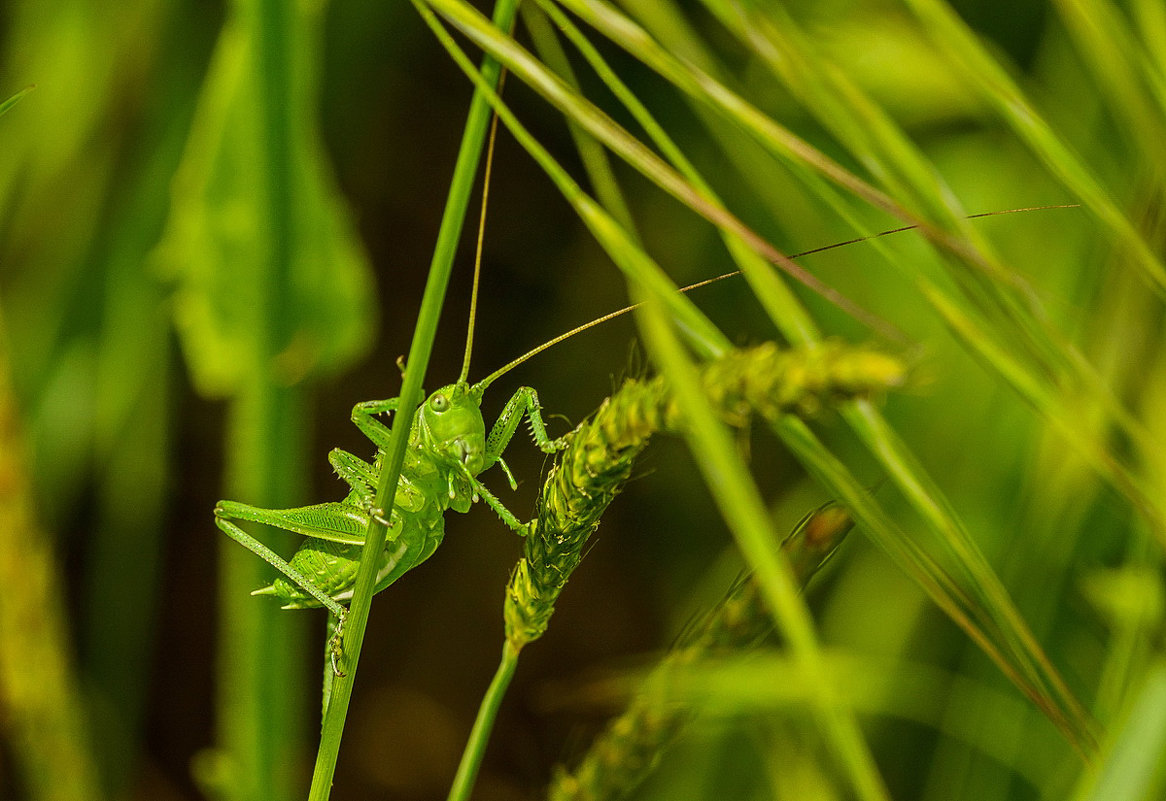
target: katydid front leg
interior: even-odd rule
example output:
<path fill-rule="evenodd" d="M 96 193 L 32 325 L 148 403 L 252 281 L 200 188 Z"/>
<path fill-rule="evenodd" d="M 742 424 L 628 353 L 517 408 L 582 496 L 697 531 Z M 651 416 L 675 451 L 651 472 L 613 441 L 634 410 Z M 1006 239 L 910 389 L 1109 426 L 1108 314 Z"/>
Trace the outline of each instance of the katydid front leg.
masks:
<path fill-rule="evenodd" d="M 384 451 L 388 450 L 390 435 L 390 429 L 375 416 L 387 412 L 395 412 L 399 405 L 399 397 L 389 399 L 360 402 L 354 406 L 351 413 L 351 419 L 358 429 L 368 437 L 379 450 Z"/>
<path fill-rule="evenodd" d="M 367 401 L 358 403 L 352 408 L 351 419 L 361 432 L 365 434 L 381 452 L 388 451 L 391 434 L 390 428 L 376 418 L 376 415 L 388 412 L 397 412 L 399 405 L 399 397 L 390 399 Z M 370 492 L 365 503 L 366 511 L 388 529 L 392 527 L 387 517 L 386 510 L 374 507 L 374 497 L 376 481 L 369 481 Z"/>
<path fill-rule="evenodd" d="M 486 466 L 488 467 L 501 460 L 501 455 L 509 443 L 523 417 L 528 417 L 534 442 L 544 453 L 552 454 L 562 449 L 566 444 L 561 438 L 552 440 L 548 437 L 544 422 L 541 416 L 541 408 L 536 390 L 529 387 L 520 387 L 507 403 L 494 425 L 488 437 L 486 447 Z M 503 467 L 514 488 L 514 479 L 508 467 Z"/>
<path fill-rule="evenodd" d="M 338 619 L 340 628 L 346 619 L 347 610 L 323 591 L 313 582 L 272 550 L 244 531 L 231 521 L 232 516 L 224 506 L 227 502 L 222 502 L 215 508 L 215 521 L 217 526 L 230 537 L 246 547 L 274 567 L 297 586 L 330 611 Z M 247 507 L 258 512 L 266 512 L 272 510 L 260 510 L 253 507 Z M 243 504 L 232 504 L 237 507 L 243 507 Z M 260 590 L 251 594 L 261 594 Z M 242 519 L 255 519 L 247 516 Z M 287 527 L 278 524 L 282 529 Z"/>

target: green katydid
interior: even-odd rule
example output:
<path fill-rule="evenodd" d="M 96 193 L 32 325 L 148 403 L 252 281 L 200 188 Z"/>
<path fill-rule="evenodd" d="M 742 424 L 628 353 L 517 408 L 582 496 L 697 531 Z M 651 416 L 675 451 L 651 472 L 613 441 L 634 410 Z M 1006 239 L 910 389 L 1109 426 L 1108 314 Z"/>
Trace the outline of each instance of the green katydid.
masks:
<path fill-rule="evenodd" d="M 285 609 L 325 607 L 343 624 L 348 611 L 341 604 L 350 599 L 366 531 L 372 515 L 378 516 L 388 529 L 374 592 L 379 592 L 432 555 L 444 536 L 444 511 L 451 509 L 465 514 L 473 503 L 483 499 L 509 528 L 524 536 L 528 529 L 476 477 L 495 463 L 503 469 L 513 490 L 518 484 L 501 456 L 524 416 L 529 419 L 534 442 L 544 453 L 555 453 L 564 443 L 547 435 L 536 390 L 521 386 L 509 400 L 488 435 L 480 407 L 485 390 L 498 378 L 537 354 L 578 333 L 633 310 L 631 306 L 579 326 L 527 352 L 473 385 L 467 381 L 473 334 L 473 306 L 462 371 L 457 382 L 438 389 L 420 406 L 410 431 L 408 448 L 390 518 L 372 506 L 384 454 L 389 444 L 389 428 L 375 416 L 397 410 L 397 398 L 358 403 L 352 410 L 352 421 L 379 450 L 371 463 L 338 448 L 329 453 L 329 462 L 351 490 L 344 500 L 282 510 L 266 509 L 224 499 L 215 506 L 215 522 L 221 530 L 275 567 L 283 576 L 252 594 L 273 595 L 285 601 Z M 234 521 L 257 522 L 304 535 L 307 539 L 288 562 L 243 530 Z"/>
<path fill-rule="evenodd" d="M 373 505 L 391 431 L 376 415 L 397 411 L 399 398 L 357 403 L 350 418 L 378 449 L 371 463 L 338 448 L 329 453 L 329 462 L 351 489 L 344 500 L 288 509 L 266 509 L 230 500 L 219 501 L 214 510 L 216 525 L 226 534 L 265 560 L 283 575 L 253 594 L 273 595 L 285 601 L 284 609 L 326 607 L 338 621 L 331 642 L 332 669 L 338 676 L 337 651 L 348 610 L 342 604 L 351 599 L 366 532 L 373 517 L 387 527 L 385 550 L 380 555 L 374 592 L 380 592 L 433 554 L 444 538 L 444 511 L 451 509 L 465 514 L 476 501 L 484 500 L 510 529 L 524 536 L 528 530 L 476 477 L 497 462 L 514 490 L 518 484 L 502 456 L 524 415 L 529 419 L 534 442 L 544 453 L 555 453 L 564 443 L 548 438 L 535 389 L 521 386 L 507 403 L 488 436 L 480 407 L 485 390 L 499 377 L 540 352 L 584 330 L 631 310 L 625 309 L 584 324 L 531 350 L 473 385 L 467 381 L 472 350 L 483 236 L 494 141 L 493 131 L 488 155 L 465 355 L 459 379 L 428 396 L 413 419 L 404 461 L 390 516 Z M 306 536 L 289 562 L 242 529 L 235 521 L 257 522 Z"/>
<path fill-rule="evenodd" d="M 329 461 L 351 490 L 344 500 L 284 510 L 264 509 L 232 501 L 220 501 L 215 509 L 217 527 L 276 567 L 284 576 L 252 594 L 274 595 L 285 601 L 285 609 L 325 606 L 342 624 L 347 614 L 341 603 L 350 599 L 366 530 L 373 515 L 388 527 L 385 550 L 379 562 L 375 592 L 385 589 L 399 577 L 432 555 L 444 536 L 444 512 L 449 509 L 464 513 L 482 498 L 509 528 L 523 535 L 527 529 L 476 477 L 497 462 L 502 467 L 513 490 L 518 484 L 501 456 L 524 416 L 529 419 L 535 444 L 546 453 L 554 453 L 561 445 L 547 436 L 536 391 L 526 386 L 516 390 L 487 436 L 480 405 L 484 392 L 494 380 L 559 339 L 543 345 L 472 385 L 467 380 L 473 322 L 464 365 L 459 380 L 430 394 L 415 416 L 391 516 L 372 505 L 385 451 L 389 441 L 389 429 L 375 416 L 397 410 L 397 398 L 359 403 L 352 410 L 352 420 L 379 450 L 371 463 L 338 448 L 329 453 Z M 243 530 L 234 521 L 258 522 L 307 536 L 289 563 Z"/>
<path fill-rule="evenodd" d="M 252 594 L 273 595 L 284 601 L 287 609 L 325 607 L 338 619 L 337 637 L 348 614 L 343 602 L 350 600 L 369 519 L 375 516 L 388 527 L 385 549 L 381 555 L 374 592 L 379 592 L 432 555 L 444 537 L 444 511 L 451 509 L 465 514 L 473 503 L 483 499 L 507 526 L 523 536 L 529 531 L 477 477 L 496 463 L 503 469 L 513 490 L 518 486 L 502 455 L 524 416 L 529 419 L 534 442 L 544 453 L 554 453 L 566 444 L 547 435 L 536 390 L 522 386 L 512 396 L 487 436 L 480 406 L 485 390 L 504 373 L 565 339 L 635 309 L 632 305 L 577 327 L 529 351 L 475 384 L 467 383 L 473 335 L 474 306 L 472 301 L 465 356 L 459 379 L 429 395 L 412 423 L 406 456 L 390 517 L 373 504 L 390 430 L 376 416 L 397 410 L 397 398 L 359 403 L 352 410 L 352 420 L 378 449 L 371 463 L 338 448 L 329 453 L 329 461 L 351 490 L 343 500 L 283 510 L 265 509 L 233 501 L 220 501 L 214 510 L 217 527 L 279 570 L 283 576 Z M 241 528 L 234 521 L 258 522 L 303 535 L 307 538 L 288 562 Z M 740 273 L 732 272 L 682 288 L 682 293 Z M 806 252 L 813 253 L 863 240 L 853 240 Z M 909 230 L 911 226 L 873 235 L 878 236 Z M 474 300 L 478 291 L 475 271 Z"/>

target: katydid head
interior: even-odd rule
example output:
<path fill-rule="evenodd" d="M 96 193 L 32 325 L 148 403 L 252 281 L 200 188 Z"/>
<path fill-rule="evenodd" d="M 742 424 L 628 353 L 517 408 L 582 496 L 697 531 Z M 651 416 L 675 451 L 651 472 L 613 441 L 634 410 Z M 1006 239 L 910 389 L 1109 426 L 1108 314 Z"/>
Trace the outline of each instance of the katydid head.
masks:
<path fill-rule="evenodd" d="M 463 464 L 471 475 L 476 475 L 483 470 L 486 464 L 486 441 L 485 424 L 480 410 L 481 394 L 474 392 L 464 380 L 441 388 L 430 395 L 418 411 L 418 427 L 422 442 L 443 461 Z"/>

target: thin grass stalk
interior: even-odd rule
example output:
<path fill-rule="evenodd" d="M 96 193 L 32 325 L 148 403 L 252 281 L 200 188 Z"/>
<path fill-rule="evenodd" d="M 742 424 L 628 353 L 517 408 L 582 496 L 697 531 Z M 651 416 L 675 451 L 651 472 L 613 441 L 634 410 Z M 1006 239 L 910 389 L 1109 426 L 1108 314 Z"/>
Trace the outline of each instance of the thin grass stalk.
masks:
<path fill-rule="evenodd" d="M 503 643 L 503 649 L 499 664 L 483 698 L 448 795 L 446 801 L 468 801 L 485 754 L 497 715 L 516 670 L 519 652 L 509 639 Z"/>
<path fill-rule="evenodd" d="M 391 513 L 413 416 L 421 400 L 423 382 L 470 197 L 490 118 L 490 106 L 481 90 L 476 90 L 472 99 L 413 337 L 408 356 L 398 410 L 392 420 L 390 444 L 375 501 L 387 520 Z M 343 640 L 343 652 L 339 661 L 344 675 L 336 677 L 332 684 L 329 706 L 325 714 L 310 793 L 310 801 L 325 801 L 329 796 L 371 602 L 379 555 L 384 545 L 386 529 L 377 515 L 372 515 L 367 533 Z M 495 7 L 493 22 L 503 29 L 509 30 L 516 14 L 518 0 L 499 0 Z M 494 59 L 486 57 L 481 68 L 484 83 L 492 89 L 498 85 L 501 69 Z"/>

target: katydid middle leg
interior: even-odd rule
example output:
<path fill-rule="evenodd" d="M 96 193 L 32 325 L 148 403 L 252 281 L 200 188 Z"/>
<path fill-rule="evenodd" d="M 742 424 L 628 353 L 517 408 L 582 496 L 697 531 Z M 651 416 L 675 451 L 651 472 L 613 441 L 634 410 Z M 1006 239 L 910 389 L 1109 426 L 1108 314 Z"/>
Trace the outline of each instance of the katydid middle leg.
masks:
<path fill-rule="evenodd" d="M 345 481 L 353 491 L 357 493 L 366 507 L 371 507 L 376 486 L 377 478 L 374 466 L 350 453 L 336 447 L 330 452 L 328 457 L 329 461 L 341 479 Z"/>

